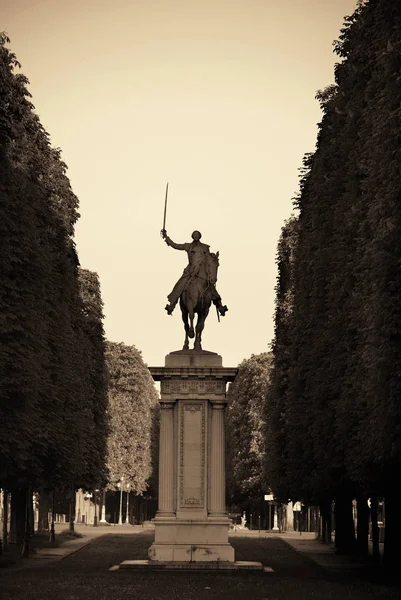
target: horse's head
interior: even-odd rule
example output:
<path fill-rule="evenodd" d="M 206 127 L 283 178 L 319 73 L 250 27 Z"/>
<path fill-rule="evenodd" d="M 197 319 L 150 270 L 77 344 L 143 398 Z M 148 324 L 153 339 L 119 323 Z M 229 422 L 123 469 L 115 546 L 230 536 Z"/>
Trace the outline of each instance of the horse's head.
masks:
<path fill-rule="evenodd" d="M 219 251 L 215 252 L 217 253 L 210 253 L 208 256 L 208 272 L 209 278 L 214 282 L 218 281 L 217 280 L 217 272 L 219 265 Z"/>

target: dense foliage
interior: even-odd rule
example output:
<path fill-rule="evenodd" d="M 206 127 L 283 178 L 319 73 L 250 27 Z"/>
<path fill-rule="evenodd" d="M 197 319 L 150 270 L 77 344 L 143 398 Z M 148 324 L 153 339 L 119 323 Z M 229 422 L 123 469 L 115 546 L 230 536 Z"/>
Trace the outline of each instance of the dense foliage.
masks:
<path fill-rule="evenodd" d="M 103 303 L 101 297 L 99 278 L 97 274 L 88 270 L 79 269 L 79 286 L 82 305 L 81 346 L 81 361 L 80 365 L 83 371 L 82 383 L 85 387 L 85 406 L 80 407 L 82 411 L 80 417 L 83 424 L 83 435 L 87 446 L 85 450 L 86 462 L 83 480 L 75 482 L 82 487 L 92 489 L 106 483 L 108 476 L 106 465 L 107 437 L 109 432 L 107 383 L 105 356 L 105 344 L 103 324 Z"/>
<path fill-rule="evenodd" d="M 284 503 L 290 498 L 293 481 L 288 478 L 288 443 L 285 424 L 286 419 L 288 376 L 292 358 L 290 354 L 292 327 L 293 295 L 293 275 L 294 255 L 298 239 L 298 221 L 293 216 L 283 227 L 281 237 L 278 245 L 277 256 L 278 275 L 276 289 L 275 332 L 274 342 L 272 347 L 273 355 L 270 383 L 266 391 L 266 400 L 263 409 L 263 413 L 266 457 L 263 464 L 263 478 L 265 491 L 270 488 L 276 490 L 276 497 Z"/>
<path fill-rule="evenodd" d="M 108 449 L 109 487 L 115 489 L 120 481 L 125 490 L 128 484 L 131 491 L 141 495 L 147 489 L 147 481 L 150 477 L 152 472 L 152 445 L 155 439 L 151 432 L 155 426 L 154 421 L 158 396 L 152 377 L 147 367 L 144 363 L 140 352 L 133 346 L 128 346 L 121 343 L 106 342 L 106 359 L 108 375 L 108 390 L 110 425 L 110 434 L 108 438 Z"/>
<path fill-rule="evenodd" d="M 267 465 L 266 471 L 277 496 L 319 503 L 322 509 L 334 500 L 336 513 L 336 543 L 339 550 L 352 548 L 355 539 L 351 516 L 351 500 L 356 497 L 366 506 L 366 497 L 384 496 L 386 508 L 385 564 L 396 567 L 396 540 L 400 534 L 400 524 L 395 512 L 397 477 L 401 464 L 401 406 L 400 402 L 401 342 L 401 209 L 400 201 L 401 179 L 401 79 L 401 5 L 393 0 L 371 0 L 359 3 L 353 15 L 347 18 L 334 48 L 341 61 L 335 67 L 335 84 L 316 94 L 323 111 L 315 152 L 305 157 L 299 195 L 295 203 L 299 211 L 297 242 L 294 250 L 290 282 L 278 286 L 278 310 L 287 285 L 291 288 L 290 332 L 284 329 L 281 311 L 277 310 L 273 381 L 269 406 L 276 406 L 267 425 L 275 457 L 285 447 L 285 464 Z"/>
<path fill-rule="evenodd" d="M 246 500 L 259 499 L 263 493 L 262 476 L 262 466 L 264 462 L 264 427 L 263 414 L 265 409 L 266 395 L 268 389 L 272 359 L 271 353 L 262 353 L 243 360 L 239 366 L 238 374 L 235 380 L 229 387 L 227 395 L 226 430 L 226 451 L 228 504 L 237 505 Z"/>
<path fill-rule="evenodd" d="M 27 87 L 28 81 L 18 70 L 20 66 L 7 46 L 9 39 L 1 33 L 0 41 L 0 370 L 0 486 L 12 492 L 15 501 L 19 491 L 84 484 L 89 487 L 104 479 L 104 462 L 106 433 L 102 311 L 97 275 L 84 271 L 79 275 L 79 264 L 73 237 L 77 216 L 78 199 L 72 191 L 60 150 L 51 147 L 48 136 L 34 110 Z"/>

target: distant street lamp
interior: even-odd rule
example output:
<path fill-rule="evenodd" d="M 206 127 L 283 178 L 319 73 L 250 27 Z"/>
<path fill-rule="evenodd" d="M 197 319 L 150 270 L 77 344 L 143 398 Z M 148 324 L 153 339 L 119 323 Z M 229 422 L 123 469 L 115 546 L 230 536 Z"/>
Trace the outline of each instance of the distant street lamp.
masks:
<path fill-rule="evenodd" d="M 130 522 L 129 517 L 129 501 L 130 485 L 131 484 L 127 483 L 127 498 L 126 515 L 126 521 L 129 525 Z"/>
<path fill-rule="evenodd" d="M 119 487 L 120 493 L 120 497 L 119 516 L 118 525 L 122 525 L 122 494 L 123 490 L 122 490 L 124 478 L 125 477 L 121 477 L 120 481 L 117 484 L 118 489 Z"/>

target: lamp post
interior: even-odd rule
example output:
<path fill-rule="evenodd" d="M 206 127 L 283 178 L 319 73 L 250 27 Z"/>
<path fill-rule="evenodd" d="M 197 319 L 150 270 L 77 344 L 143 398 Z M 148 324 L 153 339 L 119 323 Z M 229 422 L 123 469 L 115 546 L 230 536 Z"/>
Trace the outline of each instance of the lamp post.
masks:
<path fill-rule="evenodd" d="M 126 523 L 130 524 L 129 515 L 129 501 L 130 485 L 131 484 L 127 483 L 127 498 L 126 515 Z"/>
<path fill-rule="evenodd" d="M 124 477 L 121 477 L 120 481 L 117 484 L 118 489 L 119 487 L 120 493 L 120 500 L 119 513 L 119 517 L 118 524 L 121 525 L 122 525 L 122 491 Z"/>

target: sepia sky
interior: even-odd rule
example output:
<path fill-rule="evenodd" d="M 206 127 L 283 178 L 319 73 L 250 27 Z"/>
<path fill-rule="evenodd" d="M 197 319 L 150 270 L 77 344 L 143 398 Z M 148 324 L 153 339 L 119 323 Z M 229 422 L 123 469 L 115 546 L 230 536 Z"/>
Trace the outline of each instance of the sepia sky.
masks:
<path fill-rule="evenodd" d="M 62 148 L 71 184 L 80 201 L 80 219 L 75 230 L 81 266 L 97 272 L 101 281 L 107 339 L 137 346 L 149 366 L 162 366 L 166 353 L 183 348 L 184 333 L 179 306 L 170 317 L 164 310 L 169 292 L 187 264 L 187 254 L 168 248 L 161 238 L 165 185 L 170 182 L 166 228 L 172 240 L 187 243 L 194 228 L 202 231 L 202 241 L 220 253 L 218 289 L 229 311 L 219 324 L 214 307 L 206 322 L 202 348 L 222 354 L 224 366 L 236 366 L 242 359 L 268 350 L 273 334 L 276 273 L 275 254 L 281 227 L 292 212 L 292 198 L 298 189 L 298 172 L 304 153 L 313 151 L 321 112 L 314 93 L 332 83 L 335 57 L 331 43 L 338 37 L 344 16 L 353 13 L 356 0 L 113 0 L 0 0 L 0 30 L 6 31 L 25 75 L 29 78 L 33 102 L 54 146 Z"/>

